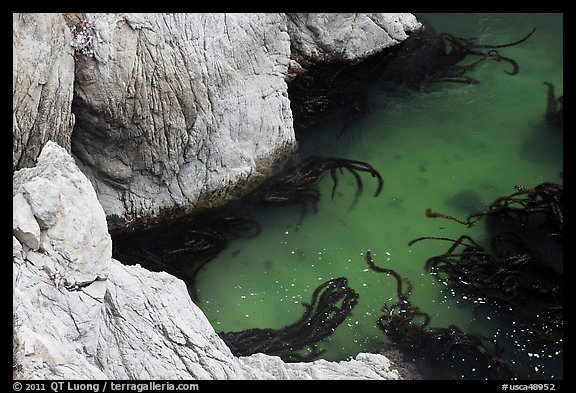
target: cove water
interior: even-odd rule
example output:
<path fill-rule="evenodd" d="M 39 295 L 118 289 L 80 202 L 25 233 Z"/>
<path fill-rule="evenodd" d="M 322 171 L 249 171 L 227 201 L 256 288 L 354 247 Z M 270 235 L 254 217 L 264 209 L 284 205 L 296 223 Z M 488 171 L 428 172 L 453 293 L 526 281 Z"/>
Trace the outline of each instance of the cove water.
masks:
<path fill-rule="evenodd" d="M 544 120 L 547 90 L 544 81 L 554 83 L 558 96 L 563 93 L 563 14 L 417 14 L 418 18 L 431 24 L 436 30 L 468 38 L 476 37 L 480 44 L 500 44 L 516 41 L 536 26 L 537 30 L 527 41 L 517 46 L 499 49 L 500 53 L 517 61 L 521 69 L 515 77 L 505 73 L 511 66 L 504 62 L 485 61 L 468 74 L 481 82 L 477 85 L 430 84 L 425 91 L 392 90 L 376 84 L 369 93 L 375 108 L 348 126 L 341 114 L 333 114 L 300 141 L 302 158 L 314 154 L 366 161 L 379 171 L 385 180 L 381 196 L 374 197 L 377 182 L 366 173 L 361 173 L 364 186 L 362 194 L 355 203 L 355 178 L 345 171 L 340 175 L 335 199 L 330 198 L 332 182 L 327 174 L 320 183 L 321 198 L 316 214 L 311 208 L 300 223 L 301 206 L 253 208 L 252 213 L 262 226 L 262 233 L 256 238 L 236 240 L 215 259 L 206 265 L 197 278 L 198 303 L 217 331 L 236 331 L 252 328 L 280 328 L 299 319 L 316 286 L 330 279 L 345 276 L 359 295 L 359 301 L 351 314 L 329 339 L 318 346 L 326 351 L 321 357 L 330 360 L 343 360 L 363 352 L 376 351 L 387 345 L 387 337 L 375 326 L 383 305 L 396 303 L 395 280 L 390 276 L 369 271 L 362 255 L 370 249 L 377 265 L 395 270 L 413 283 L 412 302 L 431 316 L 431 327 L 444 327 L 453 324 L 466 332 L 477 333 L 495 339 L 505 350 L 504 358 L 521 378 L 562 379 L 563 342 L 535 342 L 516 328 L 514 319 L 481 298 L 471 297 L 448 287 L 424 270 L 425 260 L 446 251 L 451 243 L 434 240 L 421 241 L 409 247 L 409 240 L 424 236 L 458 237 L 466 233 L 482 245 L 488 245 L 490 236 L 483 220 L 470 228 L 448 220 L 428 218 L 424 214 L 427 208 L 464 219 L 501 196 L 513 193 L 515 184 L 531 188 L 543 182 L 562 183 L 563 157 L 562 130 L 547 125 Z M 560 251 L 555 262 L 561 271 L 562 256 Z"/>

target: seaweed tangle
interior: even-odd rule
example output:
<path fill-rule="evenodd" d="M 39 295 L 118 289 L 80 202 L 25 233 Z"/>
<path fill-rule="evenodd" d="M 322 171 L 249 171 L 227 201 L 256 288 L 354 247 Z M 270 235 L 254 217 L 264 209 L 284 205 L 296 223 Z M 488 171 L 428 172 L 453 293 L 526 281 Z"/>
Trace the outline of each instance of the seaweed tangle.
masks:
<path fill-rule="evenodd" d="M 501 55 L 499 49 L 513 46 L 523 43 L 535 32 L 536 27 L 524 37 L 511 43 L 495 45 L 477 44 L 474 38 L 469 39 L 455 36 L 449 33 L 436 34 L 432 26 L 426 25 L 406 39 L 398 53 L 384 70 L 383 76 L 392 82 L 411 87 L 421 88 L 426 84 L 432 82 L 450 82 L 472 84 L 476 84 L 480 82 L 465 74 L 470 71 L 478 64 L 487 60 L 509 63 L 511 70 L 504 70 L 508 75 L 516 75 L 519 71 L 519 65 L 514 59 Z M 477 57 L 472 62 L 465 64 L 460 64 L 469 56 Z"/>
<path fill-rule="evenodd" d="M 383 187 L 383 179 L 379 172 L 366 162 L 330 157 L 310 156 L 298 164 L 289 168 L 265 181 L 250 197 L 253 200 L 271 204 L 285 205 L 290 204 L 302 204 L 304 215 L 309 204 L 313 205 L 315 210 L 320 197 L 319 191 L 314 187 L 320 180 L 325 171 L 329 171 L 333 182 L 331 198 L 334 199 L 338 182 L 338 172 L 343 173 L 345 169 L 354 176 L 357 187 L 356 199 L 363 190 L 363 185 L 360 172 L 368 173 L 377 180 L 377 187 L 374 195 L 378 196 L 381 192 Z"/>
<path fill-rule="evenodd" d="M 480 82 L 466 74 L 482 62 L 489 61 L 507 64 L 505 72 L 510 75 L 516 75 L 521 69 L 516 60 L 501 53 L 501 49 L 521 44 L 530 38 L 537 28 L 535 28 L 522 38 L 510 43 L 489 45 L 477 43 L 474 38 L 462 38 L 446 32 L 437 34 L 432 26 L 426 24 L 420 29 L 411 33 L 401 44 L 393 46 L 359 61 L 351 62 L 343 56 L 335 56 L 328 62 L 308 60 L 299 56 L 295 59 L 307 70 L 289 81 L 288 89 L 297 137 L 332 109 L 338 107 L 343 110 L 345 117 L 344 129 L 360 116 L 370 111 L 374 103 L 368 98 L 367 92 L 378 80 L 383 86 L 390 85 L 407 87 L 413 89 L 423 89 L 428 83 L 447 82 L 475 84 Z M 463 63 L 467 58 L 473 58 L 469 63 Z"/>
<path fill-rule="evenodd" d="M 482 336 L 464 332 L 454 325 L 444 328 L 430 328 L 431 317 L 419 308 L 411 303 L 409 298 L 412 291 L 412 286 L 409 280 L 401 278 L 399 274 L 391 269 L 386 269 L 375 265 L 371 253 L 366 251 L 364 258 L 369 267 L 374 271 L 392 275 L 396 281 L 398 301 L 391 305 L 385 304 L 382 309 L 383 315 L 377 320 L 377 327 L 391 340 L 391 345 L 416 363 L 424 377 L 428 379 L 510 379 L 512 374 L 505 362 L 500 357 L 503 351 L 494 341 Z M 409 288 L 402 290 L 405 283 Z M 449 361 L 449 367 L 445 366 Z"/>
<path fill-rule="evenodd" d="M 472 225 L 483 217 L 487 217 L 505 222 L 514 223 L 523 230 L 530 229 L 544 232 L 548 236 L 563 240 L 563 185 L 547 182 L 538 185 L 532 189 L 521 186 L 515 186 L 517 191 L 507 196 L 499 197 L 480 212 L 472 214 L 465 220 L 461 220 L 455 217 L 435 212 L 429 208 L 425 211 L 427 217 L 448 219 L 468 226 Z"/>
<path fill-rule="evenodd" d="M 519 317 L 529 332 L 541 338 L 554 340 L 562 334 L 563 319 L 562 315 L 563 305 L 562 275 L 536 251 L 527 247 L 518 235 L 506 231 L 493 237 L 493 247 L 496 251 L 496 255 L 489 254 L 469 236 L 464 235 L 457 239 L 438 237 L 420 237 L 409 242 L 409 246 L 423 240 L 440 240 L 453 242 L 445 253 L 430 258 L 426 261 L 425 269 L 430 271 L 442 282 L 448 281 L 466 293 L 486 298 L 505 306 L 501 308 Z"/>
<path fill-rule="evenodd" d="M 563 96 L 556 97 L 555 88 L 553 84 L 549 82 L 543 82 L 547 87 L 547 108 L 545 114 L 545 119 L 549 122 L 553 124 L 559 124 L 561 127 L 563 124 Z"/>
<path fill-rule="evenodd" d="M 303 315 L 296 322 L 278 329 L 249 329 L 237 332 L 220 332 L 219 335 L 231 350 L 235 356 L 248 356 L 255 353 L 263 353 L 280 356 L 284 361 L 312 361 L 323 352 L 316 349 L 315 344 L 331 335 L 335 330 L 347 317 L 357 303 L 358 295 L 352 288 L 348 287 L 347 278 L 341 277 L 324 282 L 313 292 L 312 299 L 310 304 L 303 303 L 305 310 Z M 304 356 L 296 352 L 307 347 L 311 352 Z"/>

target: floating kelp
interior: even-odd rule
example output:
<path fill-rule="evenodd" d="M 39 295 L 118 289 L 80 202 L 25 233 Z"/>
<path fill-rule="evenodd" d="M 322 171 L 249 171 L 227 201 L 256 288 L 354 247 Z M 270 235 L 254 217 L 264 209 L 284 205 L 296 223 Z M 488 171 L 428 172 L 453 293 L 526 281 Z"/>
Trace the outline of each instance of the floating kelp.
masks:
<path fill-rule="evenodd" d="M 513 58 L 502 55 L 500 49 L 518 45 L 526 41 L 537 30 L 534 28 L 522 38 L 511 43 L 499 44 L 480 44 L 473 38 L 462 38 L 447 32 L 437 34 L 432 26 L 424 24 L 422 28 L 409 34 L 408 38 L 400 44 L 393 46 L 362 60 L 351 63 L 347 59 L 334 57 L 329 63 L 309 63 L 304 59 L 298 60 L 305 63 L 306 71 L 289 82 L 288 88 L 297 136 L 332 109 L 339 108 L 345 113 L 345 127 L 361 115 L 365 114 L 376 104 L 368 99 L 367 91 L 376 81 L 383 86 L 399 86 L 414 89 L 423 89 L 427 84 L 437 82 L 450 82 L 470 84 L 478 84 L 478 80 L 466 74 L 484 61 L 505 62 L 509 68 L 504 70 L 508 75 L 516 75 L 520 69 L 519 65 Z M 474 58 L 471 62 L 464 64 L 466 58 Z"/>
<path fill-rule="evenodd" d="M 555 183 L 542 183 L 531 189 L 519 185 L 515 186 L 518 192 L 498 198 L 481 211 L 468 216 L 465 221 L 452 216 L 435 212 L 428 208 L 425 213 L 427 217 L 448 219 L 468 226 L 472 225 L 483 217 L 487 217 L 509 223 L 514 223 L 523 231 L 527 229 L 544 232 L 548 236 L 563 239 L 563 186 Z"/>
<path fill-rule="evenodd" d="M 400 49 L 383 71 L 384 78 L 394 83 L 416 88 L 422 88 L 425 84 L 433 82 L 453 82 L 471 84 L 475 84 L 480 82 L 465 74 L 478 64 L 486 60 L 490 60 L 498 62 L 505 62 L 511 65 L 511 70 L 505 70 L 510 76 L 519 73 L 519 66 L 516 61 L 499 53 L 498 49 L 509 47 L 520 44 L 525 41 L 535 32 L 536 28 L 519 40 L 510 43 L 497 45 L 477 44 L 473 38 L 469 39 L 458 37 L 449 33 L 436 34 L 435 30 L 430 25 L 424 25 L 420 30 L 414 33 L 405 40 Z M 466 64 L 460 64 L 469 56 L 477 57 L 474 61 Z"/>
<path fill-rule="evenodd" d="M 280 356 L 284 361 L 310 361 L 315 359 L 323 352 L 316 349 L 315 344 L 331 335 L 340 324 L 348 317 L 358 300 L 358 294 L 348 286 L 347 278 L 341 277 L 324 282 L 314 291 L 310 304 L 303 303 L 305 310 L 303 315 L 295 322 L 279 329 L 249 329 L 238 332 L 225 332 L 218 333 L 235 356 L 248 356 L 255 353 L 263 353 Z M 297 351 L 308 348 L 311 352 L 307 355 L 299 355 Z"/>
<path fill-rule="evenodd" d="M 418 366 L 421 374 L 427 379 L 510 379 L 512 374 L 505 362 L 500 358 L 502 351 L 495 342 L 485 337 L 464 332 L 454 325 L 444 328 L 430 328 L 431 317 L 419 308 L 411 303 L 409 298 L 412 291 L 412 285 L 406 278 L 402 279 L 398 273 L 391 269 L 382 268 L 375 265 L 370 251 L 366 251 L 364 258 L 370 268 L 375 271 L 392 275 L 396 281 L 398 301 L 391 305 L 385 304 L 382 309 L 383 315 L 377 320 L 377 326 L 390 340 L 393 348 L 400 351 Z M 407 290 L 403 289 L 404 284 L 408 285 Z"/>
<path fill-rule="evenodd" d="M 268 179 L 250 196 L 252 200 L 281 205 L 292 204 L 302 204 L 304 211 L 310 203 L 315 208 L 320 196 L 319 192 L 315 187 L 325 172 L 329 171 L 333 182 L 331 197 L 334 198 L 338 182 L 338 171 L 342 174 L 345 169 L 353 175 L 356 181 L 357 189 L 356 198 L 363 191 L 363 185 L 360 172 L 368 173 L 377 180 L 377 187 L 374 195 L 378 196 L 381 192 L 383 187 L 383 179 L 379 172 L 366 162 L 330 157 L 310 156 L 301 162 Z"/>
<path fill-rule="evenodd" d="M 556 97 L 555 88 L 553 84 L 549 82 L 544 82 L 545 85 L 547 85 L 547 106 L 545 114 L 545 119 L 549 122 L 555 124 L 563 125 L 563 96 Z"/>
<path fill-rule="evenodd" d="M 424 240 L 440 240 L 453 242 L 445 253 L 429 258 L 424 266 L 435 275 L 440 281 L 454 285 L 467 294 L 492 300 L 502 305 L 502 310 L 507 310 L 519 318 L 520 323 L 531 333 L 541 338 L 556 339 L 562 334 L 562 324 L 563 294 L 562 275 L 549 262 L 542 258 L 540 254 L 526 246 L 519 236 L 507 232 L 496 235 L 493 239 L 493 247 L 496 251 L 496 255 L 491 255 L 466 234 L 455 240 L 441 237 L 423 237 L 409 241 L 409 246 Z"/>

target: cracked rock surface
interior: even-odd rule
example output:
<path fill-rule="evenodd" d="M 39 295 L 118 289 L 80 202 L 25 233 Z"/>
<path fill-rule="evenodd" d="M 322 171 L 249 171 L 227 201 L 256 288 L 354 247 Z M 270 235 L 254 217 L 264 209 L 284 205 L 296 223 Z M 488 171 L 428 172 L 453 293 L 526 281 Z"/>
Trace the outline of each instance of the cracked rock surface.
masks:
<path fill-rule="evenodd" d="M 22 347 L 17 357 L 22 365 L 21 378 L 28 379 L 324 379 L 398 379 L 399 375 L 383 355 L 359 354 L 356 359 L 340 362 L 285 363 L 277 357 L 260 354 L 239 358 L 234 356 L 216 333 L 203 313 L 191 300 L 184 282 L 164 272 L 154 273 L 137 266 L 126 266 L 111 258 L 111 240 L 108 234 L 104 212 L 89 181 L 75 165 L 71 156 L 55 143 L 49 142 L 40 154 L 36 167 L 16 171 L 14 177 L 14 211 L 26 210 L 27 214 L 15 214 L 13 221 L 13 311 L 16 317 L 15 334 Z M 30 247 L 31 238 L 35 239 L 38 247 Z M 32 227 L 39 229 L 26 232 L 20 229 Z"/>
<path fill-rule="evenodd" d="M 44 144 L 49 140 L 53 140 L 70 151 L 70 143 L 74 120 L 71 108 L 73 94 L 74 72 L 73 50 L 70 44 L 72 35 L 61 14 L 23 14 L 13 13 L 13 170 L 33 166 Z"/>
<path fill-rule="evenodd" d="M 95 25 L 95 58 L 81 58 L 77 65 L 74 110 L 78 118 L 72 141 L 72 151 L 81 160 L 83 170 L 93 182 L 107 215 L 116 215 L 127 222 L 144 214 L 154 216 L 164 209 L 189 209 L 204 203 L 217 204 L 241 191 L 244 183 L 260 180 L 270 172 L 270 163 L 281 162 L 296 147 L 285 78 L 289 63 L 290 45 L 285 14 L 85 14 Z"/>
<path fill-rule="evenodd" d="M 419 24 L 408 14 L 78 14 L 75 18 L 90 18 L 94 58 L 74 52 L 70 18 L 62 14 L 13 14 L 13 170 L 13 264 L 13 302 L 23 379 L 99 379 L 103 378 L 166 379 L 396 379 L 400 377 L 383 355 L 361 354 L 348 362 L 283 363 L 280 358 L 259 354 L 236 359 L 216 334 L 199 308 L 191 301 L 183 282 L 165 273 L 152 273 L 138 266 L 125 266 L 111 258 L 111 243 L 106 218 L 117 216 L 119 225 L 142 222 L 146 217 L 154 219 L 167 211 L 205 207 L 238 196 L 260 181 L 296 147 L 286 83 L 289 68 L 297 69 L 293 54 L 323 61 L 332 56 L 350 59 L 365 57 L 380 47 L 397 43 Z"/>

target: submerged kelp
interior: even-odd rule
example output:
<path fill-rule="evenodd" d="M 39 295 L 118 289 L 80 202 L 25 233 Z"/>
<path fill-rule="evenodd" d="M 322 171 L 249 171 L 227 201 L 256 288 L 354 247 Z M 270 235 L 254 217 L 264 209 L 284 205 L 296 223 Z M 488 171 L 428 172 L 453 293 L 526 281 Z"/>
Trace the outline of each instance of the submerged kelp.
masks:
<path fill-rule="evenodd" d="M 364 172 L 368 173 L 378 181 L 374 196 L 379 196 L 383 187 L 383 179 L 378 171 L 366 162 L 333 157 L 310 156 L 296 165 L 290 167 L 268 179 L 249 196 L 250 200 L 276 205 L 299 204 L 303 207 L 301 221 L 307 211 L 308 205 L 313 205 L 314 211 L 321 195 L 316 187 L 325 172 L 329 171 L 333 184 L 330 198 L 334 199 L 338 183 L 338 173 L 343 174 L 345 169 L 355 178 L 357 189 L 353 203 L 355 204 L 363 189 L 363 185 L 360 173 Z"/>
<path fill-rule="evenodd" d="M 498 198 L 481 211 L 470 215 L 465 221 L 452 216 L 434 212 L 429 207 L 426 211 L 426 216 L 432 218 L 445 218 L 468 226 L 472 225 L 484 217 L 502 222 L 515 224 L 517 229 L 523 231 L 529 230 L 543 233 L 549 237 L 563 239 L 563 185 L 549 182 L 538 185 L 531 189 L 518 185 L 514 187 L 518 190 L 510 195 Z"/>
<path fill-rule="evenodd" d="M 301 221 L 311 203 L 315 208 L 320 196 L 317 185 L 325 172 L 329 172 L 333 183 L 331 197 L 334 199 L 338 182 L 338 173 L 343 174 L 345 169 L 354 177 L 357 189 L 356 200 L 364 189 L 360 173 L 364 172 L 375 178 L 377 182 L 375 196 L 380 195 L 383 187 L 383 179 L 379 172 L 369 164 L 365 162 L 334 157 L 311 156 L 300 162 L 290 166 L 269 178 L 254 191 L 242 199 L 223 207 L 205 210 L 138 233 L 125 234 L 115 238 L 113 254 L 115 258 L 127 264 L 139 264 L 153 271 L 166 271 L 184 280 L 194 295 L 196 275 L 203 267 L 229 245 L 232 240 L 257 236 L 260 232 L 260 224 L 245 212 L 250 205 L 261 203 L 276 205 L 299 204 L 303 206 Z"/>
<path fill-rule="evenodd" d="M 369 86 L 376 82 L 382 85 L 387 84 L 421 90 L 431 83 L 448 82 L 475 84 L 481 82 L 466 74 L 484 61 L 503 62 L 510 66 L 504 71 L 510 75 L 515 75 L 521 70 L 517 61 L 500 53 L 500 49 L 518 45 L 529 39 L 536 30 L 536 27 L 523 37 L 511 43 L 499 44 L 478 44 L 474 38 L 463 38 L 447 32 L 437 34 L 433 27 L 425 23 L 422 28 L 410 34 L 406 40 L 399 44 L 358 62 L 351 64 L 343 59 L 336 58 L 329 63 L 310 64 L 306 66 L 307 71 L 288 83 L 289 94 L 297 132 L 316 124 L 320 117 L 336 107 L 345 111 L 348 124 L 370 110 L 372 106 L 366 94 Z M 471 62 L 462 64 L 469 57 L 474 58 Z"/>
<path fill-rule="evenodd" d="M 497 49 L 509 47 L 523 43 L 535 32 L 536 28 L 522 38 L 511 43 L 490 45 L 476 43 L 475 39 L 462 38 L 446 32 L 437 34 L 431 26 L 425 25 L 422 29 L 410 36 L 403 44 L 397 55 L 392 59 L 383 72 L 385 79 L 413 88 L 423 88 L 426 84 L 436 82 L 452 82 L 472 84 L 477 84 L 479 81 L 467 75 L 476 65 L 487 60 L 509 63 L 511 70 L 504 70 L 508 75 L 516 75 L 519 71 L 519 65 L 514 59 L 501 55 Z M 476 57 L 475 61 L 465 64 L 460 64 L 470 56 Z"/>
<path fill-rule="evenodd" d="M 431 320 L 430 315 L 411 303 L 412 284 L 393 270 L 375 266 L 371 252 L 367 251 L 364 256 L 366 262 L 371 270 L 392 275 L 396 279 L 397 301 L 391 305 L 385 304 L 382 309 L 383 315 L 377 320 L 377 326 L 390 340 L 392 348 L 399 351 L 418 366 L 420 374 L 427 379 L 510 379 L 513 375 L 507 365 L 501 358 L 502 351 L 495 342 L 479 335 L 466 333 L 454 325 L 450 325 L 446 328 L 433 328 L 429 327 Z M 404 283 L 408 288 L 403 289 Z"/>
<path fill-rule="evenodd" d="M 426 239 L 449 241 L 453 243 L 445 253 L 426 260 L 426 270 L 430 271 L 442 282 L 448 283 L 469 295 L 494 301 L 502 305 L 502 309 L 508 311 L 518 317 L 519 325 L 526 328 L 528 332 L 540 338 L 555 340 L 562 336 L 563 316 L 563 301 L 562 274 L 558 271 L 536 251 L 528 248 L 518 236 L 512 233 L 501 233 L 493 238 L 493 245 L 497 255 L 491 255 L 471 238 L 465 235 L 456 240 L 439 237 L 425 237 L 412 240 L 409 246 Z"/>
<path fill-rule="evenodd" d="M 260 226 L 252 217 L 243 213 L 241 208 L 232 205 L 221 208 L 212 209 L 181 218 L 145 231 L 117 236 L 114 240 L 113 257 L 128 265 L 139 264 L 152 271 L 165 271 L 185 281 L 190 291 L 194 294 L 196 276 L 202 267 L 227 247 L 232 240 L 257 236 L 260 232 Z"/>
<path fill-rule="evenodd" d="M 314 360 L 323 352 L 316 349 L 315 344 L 330 336 L 343 321 L 348 317 L 358 300 L 358 293 L 348 286 L 347 278 L 341 277 L 324 282 L 314 291 L 310 304 L 303 303 L 305 310 L 304 314 L 295 322 L 279 329 L 249 329 L 237 332 L 222 332 L 218 333 L 235 356 L 248 356 L 255 353 L 262 353 L 279 356 L 285 361 L 309 361 Z M 308 353 L 304 355 L 297 352 L 308 349 Z"/>
<path fill-rule="evenodd" d="M 480 212 L 472 214 L 465 220 L 427 210 L 426 216 L 447 219 L 470 226 L 485 216 L 495 229 L 505 227 L 512 230 L 500 231 L 492 236 L 492 253 L 488 252 L 468 235 L 463 235 L 457 239 L 430 236 L 418 238 L 408 242 L 409 247 L 423 240 L 435 240 L 448 241 L 452 243 L 445 253 L 431 257 L 425 262 L 425 269 L 435 275 L 441 282 L 470 296 L 489 300 L 500 306 L 503 313 L 512 315 L 520 330 L 533 338 L 556 343 L 563 338 L 563 275 L 553 263 L 533 246 L 537 238 L 563 240 L 563 188 L 561 184 L 543 183 L 531 189 L 516 185 L 517 192 L 496 199 Z"/>

